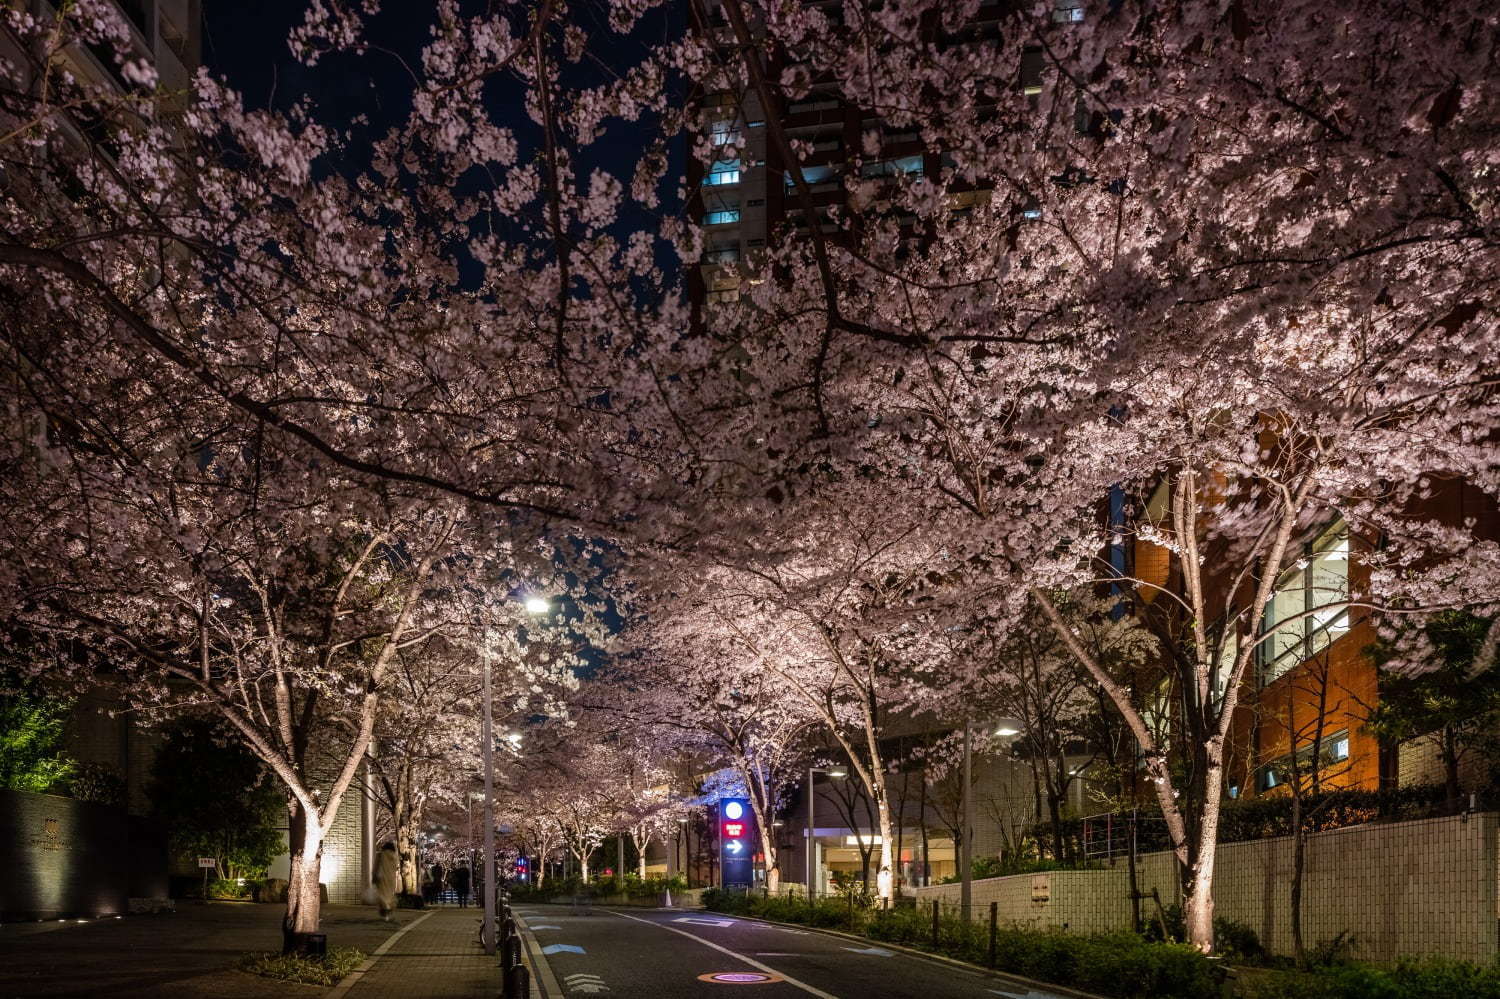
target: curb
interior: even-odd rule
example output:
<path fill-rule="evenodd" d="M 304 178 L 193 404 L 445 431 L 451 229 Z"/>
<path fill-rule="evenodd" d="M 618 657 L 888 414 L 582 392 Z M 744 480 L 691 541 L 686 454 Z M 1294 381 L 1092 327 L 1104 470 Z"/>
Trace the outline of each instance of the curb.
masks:
<path fill-rule="evenodd" d="M 907 946 L 847 932 L 728 913 L 718 913 L 728 918 L 741 919 L 798 929 L 891 949 L 913 957 L 959 969 L 979 976 L 1015 984 L 1032 991 L 1043 990 L 1071 999 L 1108 999 L 1101 996 L 1054 984 L 1030 979 L 1017 975 Z"/>
<path fill-rule="evenodd" d="M 516 913 L 512 906 L 512 917 L 520 930 L 530 958 L 530 964 L 534 973 L 531 978 L 531 989 L 532 999 L 561 999 L 565 995 L 530 928 L 523 917 Z"/>

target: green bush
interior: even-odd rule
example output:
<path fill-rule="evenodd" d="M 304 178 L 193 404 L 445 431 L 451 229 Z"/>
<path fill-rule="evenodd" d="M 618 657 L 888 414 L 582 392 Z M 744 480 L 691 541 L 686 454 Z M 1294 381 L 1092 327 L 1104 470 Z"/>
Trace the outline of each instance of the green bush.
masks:
<path fill-rule="evenodd" d="M 330 948 L 324 958 L 263 952 L 244 955 L 237 964 L 238 969 L 248 973 L 289 982 L 332 987 L 361 965 L 367 956 L 356 948 Z"/>
<path fill-rule="evenodd" d="M 996 968 L 1029 978 L 1127 999 L 1215 999 L 1219 995 L 1210 962 L 1189 946 L 1172 943 L 1150 943 L 1129 932 L 1095 937 L 1007 928 L 997 931 Z M 851 929 L 876 940 L 933 950 L 931 906 L 899 906 L 887 909 L 850 905 L 846 899 L 822 899 L 811 905 L 801 897 L 771 897 L 710 889 L 704 893 L 704 906 L 714 911 L 827 928 Z M 951 912 L 939 912 L 938 952 L 979 965 L 988 962 L 988 921 L 963 921 Z"/>
<path fill-rule="evenodd" d="M 1242 992 L 1246 999 L 1500 999 L 1500 969 L 1444 959 L 1428 959 L 1420 961 L 1402 961 L 1391 969 L 1356 963 L 1340 964 L 1304 972 L 1287 970 L 1264 973 L 1244 980 Z"/>

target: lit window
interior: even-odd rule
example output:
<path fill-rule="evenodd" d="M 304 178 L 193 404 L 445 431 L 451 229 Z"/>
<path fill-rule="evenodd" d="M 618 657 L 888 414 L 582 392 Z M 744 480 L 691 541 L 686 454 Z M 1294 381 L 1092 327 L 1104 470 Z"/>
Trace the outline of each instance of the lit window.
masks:
<path fill-rule="evenodd" d="M 741 163 L 739 159 L 714 161 L 705 179 L 705 184 L 713 186 L 739 183 L 741 171 Z"/>
<path fill-rule="evenodd" d="M 1349 541 L 1347 525 L 1340 519 L 1316 539 L 1299 563 L 1283 574 L 1264 613 L 1263 628 L 1269 638 L 1261 644 L 1262 683 L 1269 683 L 1326 648 L 1349 630 L 1349 581 L 1348 577 Z"/>
<path fill-rule="evenodd" d="M 716 225 L 736 223 L 740 220 L 740 211 L 736 209 L 728 209 L 707 212 L 703 219 L 703 225 Z"/>
<path fill-rule="evenodd" d="M 1053 16 L 1054 23 L 1075 23 L 1084 21 L 1084 0 L 1055 0 Z"/>
<path fill-rule="evenodd" d="M 802 174 L 804 179 L 809 185 L 813 185 L 830 181 L 834 176 L 834 167 L 830 165 L 820 165 L 816 166 L 802 166 Z M 794 187 L 796 183 L 794 175 L 791 171 L 787 171 L 785 181 L 787 187 Z"/>
<path fill-rule="evenodd" d="M 1320 780 L 1329 776 L 1327 768 L 1348 761 L 1350 754 L 1350 736 L 1346 729 L 1320 739 L 1317 765 L 1314 761 L 1314 746 L 1310 743 L 1298 750 L 1294 756 L 1290 753 L 1271 761 L 1258 769 L 1255 774 L 1255 783 L 1258 790 L 1263 792 L 1289 783 L 1295 775 L 1304 781 L 1311 782 L 1315 776 Z"/>
<path fill-rule="evenodd" d="M 861 168 L 861 176 L 868 178 L 884 176 L 909 175 L 921 175 L 923 171 L 923 157 L 919 155 L 913 155 L 898 158 L 882 160 L 865 164 Z"/>
<path fill-rule="evenodd" d="M 721 120 L 710 123 L 709 136 L 711 144 L 715 146 L 738 144 L 741 140 L 741 136 L 733 120 Z"/>

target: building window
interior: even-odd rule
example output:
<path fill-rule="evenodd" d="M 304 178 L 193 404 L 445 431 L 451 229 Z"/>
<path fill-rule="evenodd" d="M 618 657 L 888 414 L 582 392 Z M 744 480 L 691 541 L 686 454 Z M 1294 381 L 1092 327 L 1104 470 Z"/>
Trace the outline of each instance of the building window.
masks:
<path fill-rule="evenodd" d="M 1349 538 L 1347 525 L 1341 518 L 1316 538 L 1298 563 L 1282 575 L 1264 614 L 1263 629 L 1268 638 L 1261 643 L 1262 684 L 1270 683 L 1300 663 L 1321 652 L 1349 630 L 1349 585 L 1348 572 Z"/>
<path fill-rule="evenodd" d="M 1350 736 L 1346 729 L 1323 738 L 1318 744 L 1319 764 L 1314 768 L 1314 746 L 1310 744 L 1298 750 L 1295 755 L 1289 753 L 1262 766 L 1255 772 L 1255 784 L 1258 791 L 1263 792 L 1288 784 L 1294 777 L 1294 760 L 1296 775 L 1309 776 L 1316 770 L 1325 775 L 1328 768 L 1347 761 L 1350 755 Z"/>
<path fill-rule="evenodd" d="M 912 155 L 892 159 L 888 159 L 864 164 L 861 168 L 861 176 L 867 178 L 886 176 L 909 175 L 921 175 L 924 169 L 922 155 Z"/>
<path fill-rule="evenodd" d="M 1053 22 L 1058 23 L 1076 23 L 1084 21 L 1084 0 L 1055 0 L 1053 12 Z"/>
<path fill-rule="evenodd" d="M 710 141 L 713 146 L 736 145 L 740 143 L 741 139 L 740 133 L 732 120 L 719 120 L 710 123 L 709 134 Z"/>
<path fill-rule="evenodd" d="M 740 209 L 725 209 L 707 212 L 703 218 L 703 225 L 716 225 L 736 223 L 740 220 Z"/>
<path fill-rule="evenodd" d="M 812 185 L 823 183 L 831 180 L 835 175 L 835 168 L 831 165 L 818 165 L 801 167 L 803 177 L 807 184 Z M 786 171 L 785 182 L 788 188 L 794 187 L 796 183 L 793 171 Z"/>
<path fill-rule="evenodd" d="M 706 264 L 721 264 L 737 262 L 740 256 L 740 252 L 738 246 L 729 246 L 718 248 L 711 248 L 705 253 L 703 259 Z"/>
<path fill-rule="evenodd" d="M 731 160 L 720 160 L 713 163 L 705 179 L 705 184 L 712 186 L 734 184 L 739 183 L 741 172 L 741 162 L 737 159 Z"/>

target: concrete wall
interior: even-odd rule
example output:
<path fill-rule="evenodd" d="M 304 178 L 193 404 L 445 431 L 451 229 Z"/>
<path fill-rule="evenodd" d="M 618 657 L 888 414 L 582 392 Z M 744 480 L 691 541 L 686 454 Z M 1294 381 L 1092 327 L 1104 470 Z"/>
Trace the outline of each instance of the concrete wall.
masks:
<path fill-rule="evenodd" d="M 117 808 L 57 796 L 0 790 L 0 882 L 0 920 L 9 920 L 124 914 L 130 898 L 165 898 L 167 894 L 167 854 L 165 834 L 158 828 Z"/>
<path fill-rule="evenodd" d="M 1304 940 L 1311 944 L 1347 931 L 1355 937 L 1354 954 L 1370 960 L 1390 961 L 1400 956 L 1435 954 L 1488 963 L 1500 956 L 1500 815 L 1492 812 L 1411 822 L 1355 826 L 1309 836 L 1304 890 Z M 972 889 L 976 912 L 986 912 L 991 901 L 999 902 L 999 917 L 1006 923 L 1091 933 L 1129 927 L 1131 913 L 1126 868 L 1122 861 L 1117 867 L 1094 871 L 1064 871 L 975 881 Z M 1221 845 L 1214 891 L 1217 914 L 1251 926 L 1273 952 L 1291 953 L 1289 893 L 1294 841 L 1286 837 Z M 1156 889 L 1165 901 L 1176 900 L 1177 878 L 1171 854 L 1159 853 L 1141 857 L 1138 878 L 1142 892 Z M 917 899 L 958 903 L 958 884 L 915 889 Z"/>

